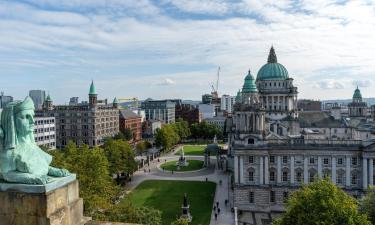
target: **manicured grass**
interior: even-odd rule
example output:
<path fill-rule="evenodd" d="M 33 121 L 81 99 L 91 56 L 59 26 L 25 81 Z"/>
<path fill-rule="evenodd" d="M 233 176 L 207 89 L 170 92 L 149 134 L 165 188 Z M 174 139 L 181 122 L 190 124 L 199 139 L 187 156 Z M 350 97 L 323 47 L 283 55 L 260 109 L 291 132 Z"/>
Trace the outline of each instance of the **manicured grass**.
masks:
<path fill-rule="evenodd" d="M 204 162 L 200 160 L 187 160 L 188 164 L 187 166 L 180 167 L 180 170 L 177 170 L 177 165 L 176 167 L 177 160 L 173 160 L 175 161 L 170 161 L 163 164 L 160 167 L 165 170 L 174 171 L 192 171 L 201 169 L 203 166 Z"/>
<path fill-rule="evenodd" d="M 162 211 L 162 225 L 170 225 L 176 218 L 176 216 L 180 216 L 184 193 L 188 194 L 188 199 L 190 206 L 190 212 L 193 217 L 192 223 L 188 225 L 209 225 L 213 203 L 214 195 L 216 184 L 212 182 L 186 181 L 172 181 L 148 180 L 141 183 L 129 196 L 130 201 L 136 206 L 142 206 L 151 207 Z"/>
<path fill-rule="evenodd" d="M 203 156 L 204 154 L 204 149 L 205 149 L 207 145 L 184 145 L 183 150 L 184 148 L 184 154 L 187 155 L 196 155 Z M 177 152 L 176 151 L 175 155 L 180 155 L 181 151 L 181 150 Z"/>

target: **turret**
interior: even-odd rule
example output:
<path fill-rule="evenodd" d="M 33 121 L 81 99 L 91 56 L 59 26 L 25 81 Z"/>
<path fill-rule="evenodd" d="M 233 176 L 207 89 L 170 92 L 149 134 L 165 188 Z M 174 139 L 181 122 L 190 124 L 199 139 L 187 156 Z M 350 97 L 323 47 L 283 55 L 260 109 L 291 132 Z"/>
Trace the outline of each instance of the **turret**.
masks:
<path fill-rule="evenodd" d="M 46 99 L 43 104 L 43 109 L 46 110 L 52 110 L 53 108 L 53 103 L 51 98 L 49 94 L 48 95 Z"/>
<path fill-rule="evenodd" d="M 89 105 L 92 106 L 96 106 L 97 104 L 97 96 L 96 91 L 93 80 L 90 86 L 89 95 Z"/>
<path fill-rule="evenodd" d="M 252 75 L 250 70 L 249 69 L 247 76 L 245 77 L 244 84 L 242 90 L 242 95 L 241 100 L 243 104 L 252 105 L 256 103 L 259 103 L 259 99 L 257 87 L 256 86 L 254 77 Z"/>
<path fill-rule="evenodd" d="M 118 109 L 118 106 L 119 102 L 117 98 L 115 97 L 113 101 L 113 108 Z"/>

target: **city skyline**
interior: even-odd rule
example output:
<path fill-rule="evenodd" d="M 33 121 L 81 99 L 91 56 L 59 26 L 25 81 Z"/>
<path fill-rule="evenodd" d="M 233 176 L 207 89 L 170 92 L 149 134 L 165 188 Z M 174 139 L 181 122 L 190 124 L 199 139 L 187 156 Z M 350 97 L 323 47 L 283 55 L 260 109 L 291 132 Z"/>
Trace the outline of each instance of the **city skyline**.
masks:
<path fill-rule="evenodd" d="M 375 43 L 371 41 L 375 38 L 375 4 L 367 1 L 279 1 L 275 4 L 271 1 L 204 1 L 146 1 L 87 1 L 78 0 L 63 2 L 52 0 L 24 0 L 20 1 L 4 1 L 0 3 L 0 46 L 2 89 L 6 95 L 11 95 L 18 99 L 23 99 L 31 89 L 42 89 L 50 93 L 53 100 L 59 104 L 68 102 L 70 97 L 77 96 L 86 101 L 90 82 L 94 80 L 100 99 L 118 97 L 137 97 L 142 100 L 151 97 L 155 99 L 176 98 L 199 100 L 202 94 L 211 92 L 211 83 L 215 82 L 217 66 L 221 67 L 219 94 L 235 95 L 241 85 L 249 67 L 255 77 L 262 64 L 266 63 L 269 48 L 274 45 L 279 62 L 284 65 L 298 87 L 300 98 L 323 99 L 350 99 L 356 86 L 360 87 L 363 97 L 371 97 L 375 79 L 375 66 L 372 62 Z"/>

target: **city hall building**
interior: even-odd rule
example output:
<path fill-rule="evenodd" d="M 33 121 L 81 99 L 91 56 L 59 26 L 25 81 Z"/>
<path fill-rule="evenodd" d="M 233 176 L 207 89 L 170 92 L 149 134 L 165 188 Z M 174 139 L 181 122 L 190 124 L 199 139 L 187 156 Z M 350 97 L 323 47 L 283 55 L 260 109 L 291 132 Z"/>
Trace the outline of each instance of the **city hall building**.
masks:
<path fill-rule="evenodd" d="M 301 128 L 301 121 L 297 107 L 297 88 L 293 84 L 293 80 L 284 66 L 277 62 L 275 51 L 272 46 L 268 57 L 268 61 L 259 71 L 256 78 L 249 71 L 245 78 L 244 84 L 237 96 L 232 119 L 228 121 L 229 139 L 229 161 L 233 171 L 234 189 L 232 201 L 232 205 L 237 211 L 238 224 L 268 224 L 285 210 L 284 204 L 292 192 L 298 189 L 303 184 L 308 184 L 318 178 L 328 177 L 338 186 L 342 188 L 354 197 L 359 197 L 368 186 L 374 184 L 375 145 L 368 141 L 363 141 L 352 138 L 333 138 L 329 135 L 322 138 L 311 138 L 304 133 Z M 353 107 L 362 107 L 360 96 L 357 92 L 354 99 L 356 103 Z"/>

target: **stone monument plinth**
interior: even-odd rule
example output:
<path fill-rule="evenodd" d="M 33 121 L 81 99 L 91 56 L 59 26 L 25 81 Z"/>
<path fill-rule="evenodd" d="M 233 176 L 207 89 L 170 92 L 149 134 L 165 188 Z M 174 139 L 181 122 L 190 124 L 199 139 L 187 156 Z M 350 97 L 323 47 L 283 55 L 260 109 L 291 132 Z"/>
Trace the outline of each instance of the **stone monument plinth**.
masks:
<path fill-rule="evenodd" d="M 78 182 L 75 175 L 71 174 L 70 176 L 58 178 L 54 178 L 52 182 L 42 185 L 34 185 L 14 183 L 0 182 L 0 225 L 82 225 L 91 219 L 83 216 L 83 200 L 79 196 L 79 189 Z"/>

